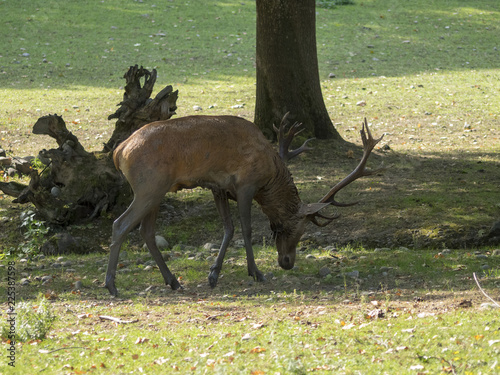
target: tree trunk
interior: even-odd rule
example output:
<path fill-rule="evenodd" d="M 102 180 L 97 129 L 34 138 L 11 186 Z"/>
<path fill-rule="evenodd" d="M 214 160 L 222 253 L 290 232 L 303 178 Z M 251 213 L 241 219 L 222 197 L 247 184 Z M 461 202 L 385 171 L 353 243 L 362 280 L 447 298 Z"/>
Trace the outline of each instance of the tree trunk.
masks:
<path fill-rule="evenodd" d="M 285 113 L 290 112 L 289 120 L 293 122 L 302 122 L 306 130 L 306 135 L 321 139 L 332 138 L 342 139 L 331 122 L 323 100 L 319 78 L 316 43 L 315 18 L 315 0 L 304 0 L 291 2 L 283 0 L 257 0 L 257 48 L 256 53 L 257 75 L 257 85 L 255 115 L 255 122 L 268 138 L 274 137 L 272 130 L 272 124 L 278 124 Z"/>
<path fill-rule="evenodd" d="M 124 77 L 126 81 L 124 98 L 115 114 L 107 119 L 118 118 L 111 139 L 105 145 L 103 151 L 87 152 L 75 136 L 68 130 L 62 117 L 56 114 L 40 117 L 33 127 L 33 133 L 49 135 L 57 141 L 58 148 L 40 151 L 39 159 L 45 166 L 40 173 L 35 168 L 30 172 L 31 182 L 21 190 L 20 184 L 4 183 L 0 181 L 0 189 L 6 194 L 16 197 L 15 203 L 33 203 L 42 217 L 50 223 L 63 226 L 74 223 L 91 220 L 103 212 L 114 211 L 121 213 L 128 205 L 132 197 L 132 191 L 121 174 L 114 166 L 112 159 L 112 151 L 133 132 L 148 123 L 155 121 L 169 119 L 175 112 L 178 93 L 169 86 L 160 91 L 154 99 L 150 98 L 156 78 L 156 69 L 151 72 L 137 66 L 130 67 Z M 145 77 L 142 87 L 140 80 Z"/>

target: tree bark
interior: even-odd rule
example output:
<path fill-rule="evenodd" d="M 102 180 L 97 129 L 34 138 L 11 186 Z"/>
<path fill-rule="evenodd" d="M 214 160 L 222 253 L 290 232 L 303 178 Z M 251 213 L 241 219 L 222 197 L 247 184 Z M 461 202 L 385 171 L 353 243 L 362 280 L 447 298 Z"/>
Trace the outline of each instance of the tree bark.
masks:
<path fill-rule="evenodd" d="M 303 0 L 290 2 L 285 0 L 257 0 L 257 46 L 256 53 L 257 75 L 257 85 L 255 115 L 254 121 L 268 138 L 274 137 L 272 130 L 272 124 L 278 124 L 285 113 L 290 112 L 289 119 L 292 123 L 296 121 L 303 123 L 306 130 L 305 135 L 321 139 L 332 138 L 341 139 L 340 134 L 334 128 L 330 119 L 323 100 L 319 78 L 316 43 L 315 18 L 315 0 Z"/>

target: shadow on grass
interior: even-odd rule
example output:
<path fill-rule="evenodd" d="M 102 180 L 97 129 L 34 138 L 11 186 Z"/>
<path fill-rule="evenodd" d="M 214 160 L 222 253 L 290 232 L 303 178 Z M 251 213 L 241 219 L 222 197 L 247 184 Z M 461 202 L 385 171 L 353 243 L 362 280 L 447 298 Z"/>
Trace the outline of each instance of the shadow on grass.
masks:
<path fill-rule="evenodd" d="M 336 209 L 342 216 L 330 225 L 319 230 L 310 225 L 303 240 L 308 244 L 326 246 L 360 245 L 367 248 L 404 246 L 414 248 L 473 248 L 479 246 L 494 246 L 500 244 L 499 233 L 490 233 L 491 226 L 499 220 L 498 182 L 497 171 L 500 160 L 496 152 L 422 152 L 418 154 L 403 154 L 391 151 L 378 151 L 370 157 L 369 167 L 377 168 L 382 162 L 387 168 L 382 174 L 358 180 L 340 193 L 336 199 L 342 202 L 361 202 L 356 206 Z M 333 149 L 329 143 L 316 142 L 314 152 L 290 166 L 296 176 L 300 176 L 296 181 L 303 201 L 312 202 L 319 200 L 333 185 L 355 168 L 361 153 L 358 147 L 347 144 L 343 147 Z M 355 157 L 351 159 L 345 157 L 346 150 L 355 150 Z M 331 167 L 327 166 L 329 160 L 336 161 Z"/>
<path fill-rule="evenodd" d="M 230 302 L 256 300 L 260 303 L 292 302 L 319 303 L 326 301 L 331 304 L 367 302 L 371 300 L 427 302 L 460 298 L 461 292 L 469 292 L 476 289 L 473 272 L 479 276 L 482 287 L 489 292 L 494 299 L 498 299 L 500 256 L 487 251 L 473 252 L 459 250 L 447 252 L 408 250 L 365 251 L 361 249 L 335 252 L 329 255 L 314 253 L 314 259 L 305 257 L 304 252 L 300 255 L 294 270 L 289 271 L 281 270 L 275 262 L 275 249 L 261 249 L 256 251 L 256 258 L 262 271 L 266 273 L 269 280 L 263 283 L 254 282 L 246 273 L 245 255 L 243 249 L 231 260 L 226 259 L 218 285 L 213 289 L 209 287 L 207 279 L 209 264 L 205 261 L 191 260 L 184 258 L 168 262 L 170 268 L 181 280 L 184 290 L 174 291 L 164 284 L 158 269 L 145 270 L 134 266 L 138 258 L 144 257 L 144 253 L 131 253 L 126 265 L 130 272 L 118 273 L 116 281 L 119 292 L 119 298 L 112 297 L 96 280 L 104 278 L 92 264 L 104 257 L 89 255 L 73 261 L 78 271 L 70 273 L 48 267 L 38 268 L 43 262 L 33 263 L 29 266 L 18 265 L 18 272 L 29 273 L 32 281 L 28 286 L 17 286 L 17 296 L 19 300 L 35 298 L 40 292 L 53 299 L 63 298 L 66 302 L 84 300 L 88 303 L 117 304 L 123 303 L 160 304 L 175 304 L 181 301 L 226 301 Z M 39 278 L 48 274 L 55 275 L 50 285 L 42 285 Z M 75 279 L 83 280 L 83 288 L 76 292 L 70 290 Z M 330 269 L 329 277 L 319 276 L 319 269 Z M 486 264 L 491 271 L 484 270 Z"/>

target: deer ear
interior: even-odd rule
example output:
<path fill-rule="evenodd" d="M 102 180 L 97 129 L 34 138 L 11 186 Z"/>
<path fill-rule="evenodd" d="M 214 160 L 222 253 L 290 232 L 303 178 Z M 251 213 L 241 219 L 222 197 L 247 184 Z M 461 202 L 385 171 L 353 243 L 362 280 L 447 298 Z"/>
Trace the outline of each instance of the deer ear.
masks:
<path fill-rule="evenodd" d="M 309 204 L 303 204 L 300 209 L 300 214 L 304 216 L 308 216 L 313 215 L 320 211 L 322 209 L 330 205 L 330 203 L 311 203 Z"/>

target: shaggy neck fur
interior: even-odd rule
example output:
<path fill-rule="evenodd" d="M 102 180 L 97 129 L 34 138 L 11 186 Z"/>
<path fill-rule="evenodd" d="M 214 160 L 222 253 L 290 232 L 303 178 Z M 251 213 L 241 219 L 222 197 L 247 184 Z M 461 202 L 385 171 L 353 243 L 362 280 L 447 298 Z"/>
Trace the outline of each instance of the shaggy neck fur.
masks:
<path fill-rule="evenodd" d="M 276 171 L 275 175 L 261 191 L 257 195 L 255 198 L 260 205 L 262 210 L 268 217 L 272 227 L 279 228 L 286 231 L 292 228 L 287 228 L 287 222 L 295 222 L 301 205 L 301 201 L 296 187 L 290 172 L 277 154 L 275 159 Z"/>

